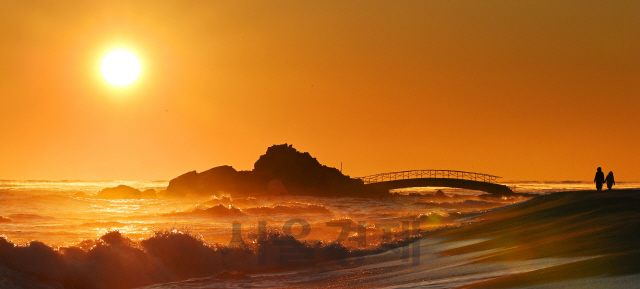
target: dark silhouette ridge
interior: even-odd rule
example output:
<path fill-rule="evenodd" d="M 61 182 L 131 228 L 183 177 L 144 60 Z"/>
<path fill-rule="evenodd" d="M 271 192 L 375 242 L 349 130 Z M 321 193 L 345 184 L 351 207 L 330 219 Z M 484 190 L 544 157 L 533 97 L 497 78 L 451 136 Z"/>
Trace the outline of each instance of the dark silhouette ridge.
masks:
<path fill-rule="evenodd" d="M 326 166 L 321 164 L 307 152 L 303 153 L 298 151 L 289 144 L 269 146 L 266 153 L 257 160 L 252 171 L 238 171 L 230 166 L 221 166 L 199 173 L 192 171 L 171 180 L 164 194 L 168 196 L 204 195 L 219 195 L 227 193 L 237 196 L 241 196 L 267 194 L 272 195 L 276 194 L 322 196 L 341 196 L 364 197 L 386 196 L 389 192 L 379 192 L 366 188 L 361 180 L 351 178 L 341 173 L 338 169 Z"/>

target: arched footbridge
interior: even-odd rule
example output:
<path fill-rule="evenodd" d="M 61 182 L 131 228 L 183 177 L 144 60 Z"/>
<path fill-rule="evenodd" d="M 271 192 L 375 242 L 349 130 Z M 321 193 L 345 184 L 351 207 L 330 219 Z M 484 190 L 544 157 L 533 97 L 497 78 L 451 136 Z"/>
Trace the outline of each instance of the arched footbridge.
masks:
<path fill-rule="evenodd" d="M 500 177 L 486 174 L 470 172 L 447 170 L 413 170 L 411 171 L 404 171 L 378 174 L 357 178 L 362 180 L 366 186 L 371 188 L 378 192 L 387 191 L 394 189 L 413 187 L 444 187 L 459 188 L 486 192 L 496 196 L 513 195 L 513 191 L 505 185 L 500 184 L 496 182 Z"/>

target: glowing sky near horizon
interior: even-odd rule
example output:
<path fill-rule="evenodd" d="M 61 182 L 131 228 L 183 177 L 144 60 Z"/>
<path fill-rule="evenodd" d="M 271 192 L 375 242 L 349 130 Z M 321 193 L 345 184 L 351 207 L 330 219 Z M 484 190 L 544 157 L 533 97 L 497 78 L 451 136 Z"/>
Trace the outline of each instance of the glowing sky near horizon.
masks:
<path fill-rule="evenodd" d="M 167 180 L 191 170 L 202 171 L 218 165 L 231 165 L 238 169 L 253 169 L 253 162 L 273 144 L 289 143 L 317 158 L 321 163 L 339 168 L 342 161 L 345 173 L 354 176 L 415 169 L 447 169 L 479 172 L 502 176 L 507 180 L 591 180 L 597 166 L 616 174 L 616 180 L 640 181 L 640 154 L 636 153 L 640 137 L 635 131 L 640 124 L 640 36 L 640 1 L 283 1 L 277 2 L 243 1 L 178 2 L 144 1 L 110 3 L 89 1 L 73 3 L 6 1 L 0 11 L 0 89 L 0 179 L 86 179 Z M 103 56 L 114 47 L 130 47 L 144 64 L 144 77 L 122 90 L 106 84 L 98 71 Z"/>

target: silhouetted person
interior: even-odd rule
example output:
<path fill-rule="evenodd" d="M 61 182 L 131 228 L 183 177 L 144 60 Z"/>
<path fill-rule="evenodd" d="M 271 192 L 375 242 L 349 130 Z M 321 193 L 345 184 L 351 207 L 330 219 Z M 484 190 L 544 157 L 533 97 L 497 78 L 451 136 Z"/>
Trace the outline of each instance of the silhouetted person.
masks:
<path fill-rule="evenodd" d="M 607 176 L 605 180 L 605 181 L 607 185 L 608 190 L 611 190 L 613 185 L 615 185 L 614 176 L 612 172 L 613 171 L 610 171 Z"/>
<path fill-rule="evenodd" d="M 598 167 L 597 170 L 594 181 L 596 183 L 596 187 L 598 191 L 601 191 L 604 181 L 604 173 L 602 172 L 601 167 Z"/>

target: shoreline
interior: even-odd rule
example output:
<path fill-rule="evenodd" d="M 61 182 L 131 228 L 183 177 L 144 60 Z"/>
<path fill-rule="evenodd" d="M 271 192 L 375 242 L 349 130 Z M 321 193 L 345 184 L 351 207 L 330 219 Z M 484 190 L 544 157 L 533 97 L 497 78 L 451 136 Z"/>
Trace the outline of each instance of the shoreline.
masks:
<path fill-rule="evenodd" d="M 83 242 L 84 250 L 77 247 L 66 247 L 56 250 L 36 240 L 25 246 L 16 246 L 2 238 L 0 255 L 4 256 L 0 270 L 2 278 L 24 278 L 25 284 L 71 284 L 69 280 L 58 276 L 76 276 L 78 284 L 106 284 L 122 288 L 130 288 L 147 285 L 158 289 L 168 282 L 187 285 L 191 278 L 204 278 L 202 282 L 221 287 L 220 280 L 234 279 L 234 286 L 275 282 L 269 275 L 296 274 L 302 279 L 277 282 L 298 282 L 297 287 L 314 287 L 316 283 L 330 285 L 332 280 L 325 277 L 334 274 L 345 277 L 344 285 L 370 284 L 375 287 L 396 284 L 449 284 L 444 287 L 483 288 L 507 288 L 579 280 L 605 274 L 614 275 L 629 275 L 640 274 L 640 253 L 636 241 L 640 236 L 640 190 L 626 190 L 605 191 L 565 191 L 540 195 L 522 202 L 493 209 L 459 219 L 464 225 L 412 232 L 407 237 L 399 236 L 394 243 L 356 251 L 336 243 L 304 242 L 274 231 L 263 237 L 268 244 L 280 244 L 264 253 L 266 267 L 252 266 L 262 261 L 257 244 L 246 243 L 245 247 L 229 248 L 219 244 L 208 245 L 202 240 L 187 234 L 165 231 L 142 241 L 132 241 L 116 232 L 111 232 L 92 242 Z M 313 266 L 273 266 L 283 258 L 278 251 L 284 243 L 288 253 L 314 251 Z M 117 276 L 122 280 L 100 279 L 88 272 L 104 272 L 105 276 Z M 112 267 L 113 262 L 131 264 L 124 267 Z M 467 272 L 465 278 L 452 277 Z M 545 274 L 546 278 L 539 278 L 538 273 Z M 384 275 L 394 282 L 384 281 Z M 581 274 L 567 274 L 575 270 Z M 295 283 L 279 284 L 287 287 Z"/>

